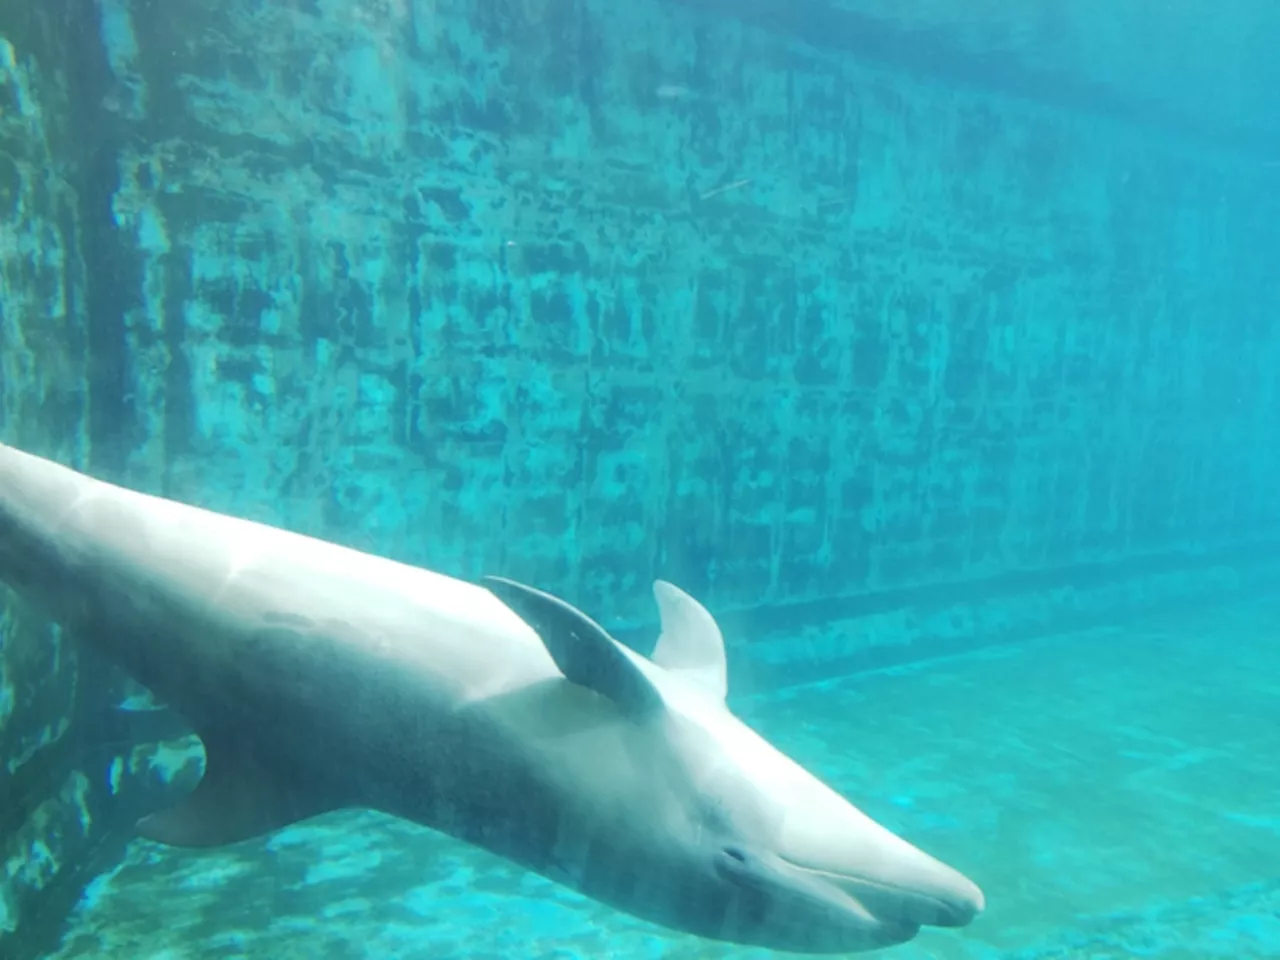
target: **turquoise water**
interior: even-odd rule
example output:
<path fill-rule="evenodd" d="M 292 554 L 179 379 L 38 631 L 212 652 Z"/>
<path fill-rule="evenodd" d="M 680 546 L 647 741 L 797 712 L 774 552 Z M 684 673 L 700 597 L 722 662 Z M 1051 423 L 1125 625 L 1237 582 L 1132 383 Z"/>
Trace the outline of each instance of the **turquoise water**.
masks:
<path fill-rule="evenodd" d="M 564 597 L 642 653 L 658 634 L 650 583 L 671 579 L 712 611 L 727 639 L 730 709 L 874 818 L 980 883 L 988 909 L 967 928 L 927 930 L 886 956 L 977 960 L 1262 958 L 1280 955 L 1280 775 L 1273 771 L 1280 583 L 1280 111 L 1280 6 L 1026 0 L 82 0 L 0 0 L 0 441 L 126 487 L 285 528 L 468 580 L 507 575 Z M 95 653 L 119 639 L 57 626 L 31 599 L 31 560 L 0 490 L 0 722 L 0 958 L 764 958 L 764 952 L 667 932 L 414 824 L 363 810 L 332 813 L 232 847 L 180 851 L 137 838 L 137 818 L 175 803 L 201 775 L 204 754 L 183 719 Z"/>

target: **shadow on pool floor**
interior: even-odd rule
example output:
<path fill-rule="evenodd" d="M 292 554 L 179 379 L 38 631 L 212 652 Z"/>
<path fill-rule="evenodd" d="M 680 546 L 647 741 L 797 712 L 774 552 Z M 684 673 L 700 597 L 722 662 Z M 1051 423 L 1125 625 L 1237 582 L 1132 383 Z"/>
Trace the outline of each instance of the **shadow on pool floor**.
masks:
<path fill-rule="evenodd" d="M 976 879 L 986 891 L 989 911 L 966 931 L 927 931 L 912 943 L 880 954 L 902 960 L 1113 960 L 1137 956 L 1167 960 L 1280 957 L 1280 642 L 1280 604 L 1267 602 L 1055 638 L 794 689 L 734 704 L 745 719 L 884 823 Z M 55 960 L 120 957 L 131 960 L 441 958 L 472 960 L 578 958 L 762 959 L 764 952 L 672 936 L 413 825 L 369 813 L 338 813 L 307 822 L 261 840 L 218 851 L 187 852 L 134 841 L 122 866 L 90 887 Z"/>

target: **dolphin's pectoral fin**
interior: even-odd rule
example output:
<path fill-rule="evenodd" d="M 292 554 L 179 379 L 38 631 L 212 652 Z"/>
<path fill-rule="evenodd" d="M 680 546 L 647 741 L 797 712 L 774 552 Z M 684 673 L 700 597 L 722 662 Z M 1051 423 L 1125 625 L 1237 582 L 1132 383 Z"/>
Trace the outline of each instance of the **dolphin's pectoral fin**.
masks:
<path fill-rule="evenodd" d="M 671 583 L 657 579 L 652 586 L 659 609 L 661 632 L 651 657 L 655 664 L 692 682 L 719 700 L 723 700 L 727 694 L 726 663 L 723 636 L 714 618 L 698 601 Z"/>
<path fill-rule="evenodd" d="M 551 595 L 508 579 L 496 577 L 483 577 L 482 583 L 533 629 L 543 642 L 557 666 L 567 679 L 611 699 L 629 716 L 635 719 L 643 719 L 664 706 L 660 693 L 616 641 L 604 629 L 571 605 Z"/>
<path fill-rule="evenodd" d="M 230 844 L 264 835 L 294 823 L 338 808 L 340 804 L 328 802 L 323 793 L 289 781 L 260 763 L 245 759 L 231 749 L 220 750 L 206 739 L 206 772 L 194 790 L 172 807 L 142 818 L 137 822 L 137 832 L 144 838 L 168 845 L 183 847 L 212 847 Z"/>

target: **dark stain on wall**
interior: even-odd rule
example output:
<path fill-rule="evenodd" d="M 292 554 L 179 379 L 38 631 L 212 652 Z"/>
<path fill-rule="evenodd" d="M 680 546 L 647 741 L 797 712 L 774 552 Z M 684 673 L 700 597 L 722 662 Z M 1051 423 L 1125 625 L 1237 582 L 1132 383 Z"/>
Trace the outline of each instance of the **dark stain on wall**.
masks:
<path fill-rule="evenodd" d="M 76 131 L 75 155 L 68 158 L 74 171 L 81 210 L 79 244 L 85 264 L 84 304 L 90 365 L 87 384 L 90 444 L 89 466 L 105 478 L 122 479 L 128 455 L 142 437 L 129 386 L 131 358 L 126 347 L 124 332 L 127 313 L 141 305 L 139 257 L 130 245 L 121 242 L 111 204 L 120 184 L 119 156 L 126 130 L 106 107 L 107 92 L 114 87 L 114 79 L 102 44 L 97 4 L 91 0 L 63 0 L 61 16 L 51 11 L 48 15 L 60 19 L 65 30 L 71 127 Z"/>

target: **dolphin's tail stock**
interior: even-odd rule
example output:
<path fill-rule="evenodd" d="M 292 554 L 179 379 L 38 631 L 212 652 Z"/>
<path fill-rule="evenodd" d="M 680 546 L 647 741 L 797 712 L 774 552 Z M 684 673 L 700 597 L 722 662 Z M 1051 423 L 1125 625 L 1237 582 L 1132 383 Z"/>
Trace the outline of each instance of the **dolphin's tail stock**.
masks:
<path fill-rule="evenodd" d="M 25 601 L 47 613 L 50 619 L 75 624 L 78 639 L 87 640 L 87 649 L 100 648 L 110 638 L 86 625 L 87 579 L 76 574 L 91 558 L 82 538 L 71 535 L 67 519 L 79 500 L 101 486 L 89 477 L 47 459 L 31 456 L 0 442 L 0 601 L 6 584 Z M 86 749 L 101 746 L 175 740 L 189 733 L 189 726 L 168 708 L 150 707 L 139 709 L 114 706 L 95 715 L 82 743 Z"/>
<path fill-rule="evenodd" d="M 53 462 L 0 443 L 0 581 L 31 599 L 53 601 L 50 589 L 61 580 L 59 573 L 65 570 L 70 557 L 66 555 L 66 544 L 60 544 L 56 535 L 59 523 L 81 494 L 89 478 Z"/>

